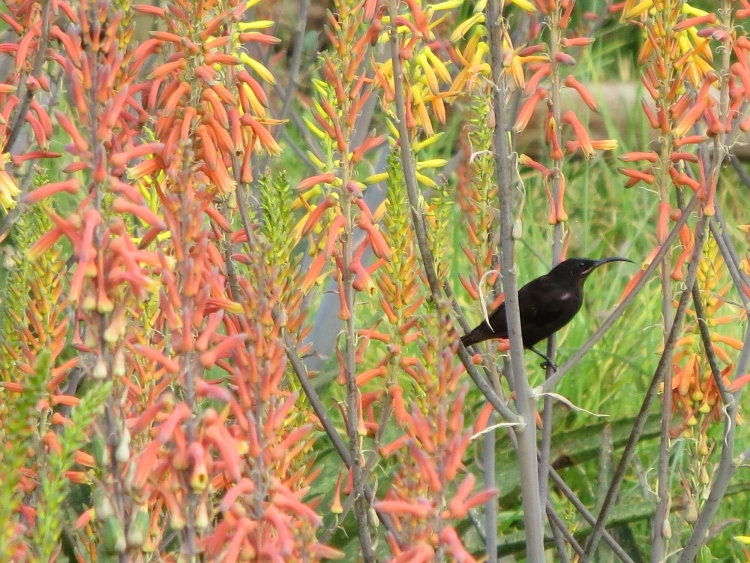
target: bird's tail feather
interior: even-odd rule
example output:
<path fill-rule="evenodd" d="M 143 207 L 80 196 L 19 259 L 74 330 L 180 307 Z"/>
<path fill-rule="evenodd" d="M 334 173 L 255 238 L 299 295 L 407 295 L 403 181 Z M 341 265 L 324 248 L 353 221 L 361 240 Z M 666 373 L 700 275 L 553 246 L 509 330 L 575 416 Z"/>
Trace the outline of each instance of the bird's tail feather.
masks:
<path fill-rule="evenodd" d="M 461 341 L 463 345 L 467 347 L 482 341 L 482 334 L 476 328 L 468 334 L 461 337 Z"/>

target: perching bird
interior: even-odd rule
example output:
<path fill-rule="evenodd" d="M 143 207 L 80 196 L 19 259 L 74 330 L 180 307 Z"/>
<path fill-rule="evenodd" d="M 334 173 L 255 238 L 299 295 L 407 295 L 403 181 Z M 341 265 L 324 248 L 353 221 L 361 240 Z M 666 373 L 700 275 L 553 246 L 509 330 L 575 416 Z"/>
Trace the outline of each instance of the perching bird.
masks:
<path fill-rule="evenodd" d="M 545 359 L 544 368 L 547 363 L 556 369 L 554 364 L 546 355 L 533 348 L 537 343 L 547 338 L 570 322 L 581 308 L 583 301 L 583 288 L 585 280 L 594 269 L 606 263 L 616 261 L 633 262 L 625 258 L 613 257 L 599 260 L 584 258 L 573 258 L 565 260 L 556 266 L 547 274 L 533 280 L 521 288 L 518 293 L 523 346 Z M 489 315 L 490 326 L 484 321 L 469 333 L 461 338 L 462 343 L 467 346 L 490 339 L 508 338 L 508 333 L 505 304 L 503 303 Z"/>

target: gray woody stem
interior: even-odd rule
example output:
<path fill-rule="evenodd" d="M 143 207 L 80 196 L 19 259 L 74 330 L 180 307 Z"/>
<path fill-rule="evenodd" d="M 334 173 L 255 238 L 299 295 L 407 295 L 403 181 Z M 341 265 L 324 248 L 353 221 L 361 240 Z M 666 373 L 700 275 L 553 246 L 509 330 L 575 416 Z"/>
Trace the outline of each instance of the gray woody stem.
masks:
<path fill-rule="evenodd" d="M 527 560 L 532 563 L 544 562 L 543 511 L 540 497 L 535 425 L 536 401 L 531 392 L 526 375 L 521 330 L 512 228 L 513 196 L 512 159 L 508 136 L 505 80 L 503 74 L 503 25 L 497 0 L 489 0 L 487 4 L 487 20 L 493 76 L 493 109 L 495 117 L 494 156 L 499 195 L 501 242 L 501 263 L 510 346 L 511 370 L 518 414 L 524 424 L 516 428 L 526 540 Z"/>

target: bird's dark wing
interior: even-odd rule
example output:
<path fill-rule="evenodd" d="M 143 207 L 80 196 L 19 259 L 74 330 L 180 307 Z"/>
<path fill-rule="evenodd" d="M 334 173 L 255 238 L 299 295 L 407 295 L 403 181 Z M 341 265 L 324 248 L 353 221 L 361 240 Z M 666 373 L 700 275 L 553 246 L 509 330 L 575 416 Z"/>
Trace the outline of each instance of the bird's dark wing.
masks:
<path fill-rule="evenodd" d="M 474 329 L 469 333 L 461 338 L 464 345 L 467 346 L 494 338 L 507 338 L 507 322 L 505 310 L 505 304 L 503 303 L 489 315 L 491 329 L 484 320 Z"/>
<path fill-rule="evenodd" d="M 582 305 L 583 295 L 581 287 L 576 284 L 561 283 L 548 275 L 533 280 L 520 289 L 518 294 L 523 344 L 527 347 L 531 347 L 548 337 L 570 322 Z M 473 330 L 461 339 L 466 346 L 494 338 L 508 338 L 508 332 L 505 305 L 504 303 L 489 315 L 491 329 L 484 320 Z"/>
<path fill-rule="evenodd" d="M 519 291 L 519 300 L 523 342 L 526 347 L 532 346 L 545 339 L 568 323 L 573 318 L 580 308 L 582 303 L 582 293 L 575 287 L 565 287 L 555 283 L 553 279 L 545 275 L 530 282 Z"/>

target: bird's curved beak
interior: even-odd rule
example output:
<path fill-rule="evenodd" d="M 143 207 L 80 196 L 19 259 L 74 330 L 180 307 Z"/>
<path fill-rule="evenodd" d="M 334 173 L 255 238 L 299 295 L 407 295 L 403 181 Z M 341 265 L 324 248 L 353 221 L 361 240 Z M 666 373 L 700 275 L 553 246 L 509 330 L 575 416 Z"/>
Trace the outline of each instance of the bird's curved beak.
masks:
<path fill-rule="evenodd" d="M 584 273 L 587 275 L 600 266 L 607 263 L 611 262 L 620 261 L 634 263 L 636 263 L 631 260 L 626 258 L 620 257 L 607 257 L 609 258 L 604 258 L 597 261 Z"/>

